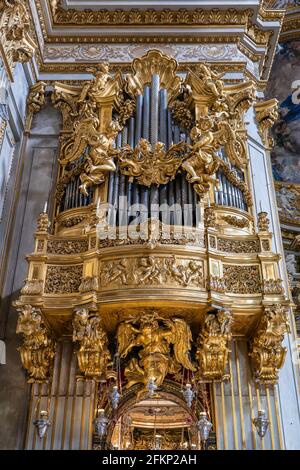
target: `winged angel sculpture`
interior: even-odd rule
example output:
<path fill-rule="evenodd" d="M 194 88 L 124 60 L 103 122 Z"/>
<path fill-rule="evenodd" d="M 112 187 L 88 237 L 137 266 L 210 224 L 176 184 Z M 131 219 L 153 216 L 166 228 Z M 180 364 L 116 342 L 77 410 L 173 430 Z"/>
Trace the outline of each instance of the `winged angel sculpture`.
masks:
<path fill-rule="evenodd" d="M 183 367 L 190 370 L 196 371 L 189 357 L 189 351 L 191 347 L 192 335 L 189 327 L 184 320 L 178 318 L 166 319 L 159 317 L 155 311 L 154 313 L 146 314 L 140 318 L 126 321 L 121 323 L 118 328 L 117 336 L 118 344 L 118 352 L 121 358 L 126 358 L 133 348 L 141 348 L 137 356 L 131 358 L 128 365 L 125 369 L 125 376 L 128 380 L 127 387 L 128 388 L 137 383 L 143 383 L 143 388 L 140 393 L 145 392 L 150 379 L 155 380 L 155 385 L 160 387 L 168 373 L 176 373 Z M 173 344 L 173 356 L 170 347 Z"/>

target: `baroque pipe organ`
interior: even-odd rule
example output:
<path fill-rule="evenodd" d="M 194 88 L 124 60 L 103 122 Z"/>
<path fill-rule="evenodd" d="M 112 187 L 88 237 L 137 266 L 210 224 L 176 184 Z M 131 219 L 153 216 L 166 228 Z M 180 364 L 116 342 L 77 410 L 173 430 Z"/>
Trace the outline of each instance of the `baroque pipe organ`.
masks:
<path fill-rule="evenodd" d="M 62 111 L 63 123 L 53 218 L 45 212 L 38 217 L 34 252 L 28 256 L 28 277 L 15 305 L 19 312 L 17 332 L 24 336 L 20 354 L 32 391 L 26 442 L 26 448 L 69 448 L 112 448 L 147 448 L 158 445 L 168 448 L 222 448 L 227 438 L 218 423 L 226 421 L 226 404 L 231 396 L 235 419 L 243 426 L 243 406 L 250 406 L 252 418 L 266 400 L 273 441 L 281 432 L 277 411 L 275 383 L 285 358 L 284 335 L 289 332 L 288 313 L 289 301 L 285 298 L 278 265 L 280 255 L 272 251 L 272 239 L 267 212 L 254 213 L 244 115 L 257 99 L 253 82 L 228 83 L 213 68 L 201 63 L 179 75 L 176 61 L 154 49 L 144 56 L 133 61 L 131 73 L 111 75 L 108 63 L 102 63 L 93 72 L 95 77 L 81 88 L 55 82 L 52 98 L 53 106 Z M 270 127 L 270 114 L 274 117 L 276 102 L 259 102 L 260 122 Z M 42 442 L 37 440 L 33 423 L 38 423 L 43 411 L 45 435 Z M 208 441 L 199 437 L 203 418 L 213 426 Z M 31 95 L 37 99 L 45 90 L 40 83 Z M 252 440 L 256 440 L 251 422 Z"/>

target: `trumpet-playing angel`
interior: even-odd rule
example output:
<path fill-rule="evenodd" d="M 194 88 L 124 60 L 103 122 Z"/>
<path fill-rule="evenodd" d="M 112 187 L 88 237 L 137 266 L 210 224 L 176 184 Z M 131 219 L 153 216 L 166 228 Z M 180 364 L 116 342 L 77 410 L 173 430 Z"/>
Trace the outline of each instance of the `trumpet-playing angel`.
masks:
<path fill-rule="evenodd" d="M 134 347 L 141 347 L 137 357 L 131 358 L 128 365 L 125 369 L 125 376 L 128 380 L 127 387 L 128 388 L 137 383 L 142 383 L 143 387 L 142 391 L 146 391 L 147 385 L 150 379 L 154 378 L 157 386 L 161 386 L 167 374 L 180 370 L 181 367 L 194 371 L 195 369 L 189 358 L 189 352 L 191 345 L 192 337 L 190 329 L 184 320 L 178 318 L 168 319 L 164 319 L 152 314 L 146 314 L 139 319 L 126 321 L 119 325 L 117 334 L 118 344 L 118 351 L 121 358 L 125 358 Z M 170 347 L 172 343 L 174 345 L 173 349 L 174 353 L 172 357 Z"/>

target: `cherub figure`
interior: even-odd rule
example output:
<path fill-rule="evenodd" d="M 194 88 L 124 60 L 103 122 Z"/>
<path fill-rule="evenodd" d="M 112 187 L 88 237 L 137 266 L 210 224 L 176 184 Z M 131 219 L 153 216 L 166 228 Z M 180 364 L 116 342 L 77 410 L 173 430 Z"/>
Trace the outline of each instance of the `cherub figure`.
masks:
<path fill-rule="evenodd" d="M 91 148 L 87 157 L 84 171 L 80 176 L 81 183 L 80 190 L 86 197 L 88 194 L 88 188 L 93 185 L 102 183 L 105 179 L 105 172 L 114 171 L 116 168 L 112 154 L 113 152 L 113 142 L 120 130 L 119 122 L 113 121 L 108 127 L 106 134 L 95 135 L 90 141 Z"/>
<path fill-rule="evenodd" d="M 181 166 L 187 173 L 187 179 L 192 183 L 203 184 L 209 188 L 209 183 L 216 181 L 212 176 L 217 170 L 219 166 L 218 160 L 214 158 L 215 147 L 214 144 L 214 134 L 212 130 L 213 123 L 211 117 L 204 117 L 199 120 L 197 127 L 192 128 L 190 135 L 194 143 L 192 149 L 190 156 L 183 162 Z"/>
<path fill-rule="evenodd" d="M 82 90 L 79 98 L 78 103 L 84 102 L 87 98 L 91 98 L 92 101 L 94 101 L 96 96 L 104 89 L 108 81 L 111 80 L 111 76 L 109 74 L 109 62 L 104 62 L 99 64 L 98 68 L 90 68 L 86 70 L 91 73 L 96 77 L 92 81 L 84 86 Z"/>
<path fill-rule="evenodd" d="M 105 285 L 118 282 L 122 284 L 122 285 L 126 285 L 129 283 L 128 276 L 128 269 L 129 267 L 128 260 L 124 258 L 120 260 L 117 264 L 111 263 L 108 264 L 102 272 L 102 283 Z"/>
<path fill-rule="evenodd" d="M 160 278 L 161 270 L 155 258 L 151 256 L 147 257 L 149 258 L 141 258 L 139 267 L 137 273 L 137 277 L 142 283 L 149 282 L 155 282 L 159 283 L 160 282 Z"/>

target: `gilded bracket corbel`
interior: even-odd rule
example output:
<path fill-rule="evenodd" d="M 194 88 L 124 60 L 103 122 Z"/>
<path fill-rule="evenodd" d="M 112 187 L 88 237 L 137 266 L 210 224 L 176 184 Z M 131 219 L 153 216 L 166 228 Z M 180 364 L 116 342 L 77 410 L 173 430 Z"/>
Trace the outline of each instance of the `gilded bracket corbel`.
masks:
<path fill-rule="evenodd" d="M 39 113 L 46 102 L 45 98 L 45 94 L 46 82 L 38 82 L 30 88 L 29 93 L 27 100 L 27 115 L 25 125 L 25 131 L 30 132 L 32 121 L 34 114 Z"/>
<path fill-rule="evenodd" d="M 254 105 L 254 107 L 256 114 L 256 121 L 257 119 L 259 133 L 266 148 L 271 148 L 274 144 L 273 140 L 270 136 L 270 130 L 278 118 L 279 114 L 278 113 L 278 99 L 271 99 L 271 100 L 259 102 Z"/>
<path fill-rule="evenodd" d="M 23 305 L 22 307 L 17 309 L 19 313 L 16 331 L 17 334 L 23 334 L 23 343 L 18 349 L 20 353 L 22 363 L 28 374 L 28 383 L 43 383 L 49 381 L 53 365 L 53 361 L 55 354 L 55 343 L 50 333 L 45 326 L 40 309 L 33 307 L 30 305 Z"/>
<path fill-rule="evenodd" d="M 290 333 L 290 327 L 288 319 L 288 308 L 280 304 L 275 304 L 265 308 L 258 327 L 254 335 L 250 344 L 250 352 L 249 354 L 252 359 L 254 377 L 257 382 L 265 384 L 273 384 L 278 382 L 278 371 L 283 366 L 287 350 L 282 344 L 285 333 Z"/>
<path fill-rule="evenodd" d="M 199 365 L 199 378 L 204 381 L 209 382 L 226 380 L 230 376 L 226 373 L 226 369 L 228 362 L 228 357 L 229 351 L 228 342 L 232 339 L 231 330 L 231 325 L 233 321 L 233 317 L 231 311 L 228 309 L 221 309 L 214 313 L 208 313 L 205 317 L 197 343 L 197 353 L 196 353 Z"/>
<path fill-rule="evenodd" d="M 87 379 L 99 380 L 106 379 L 107 373 L 107 368 L 111 360 L 108 348 L 108 342 L 107 335 L 102 326 L 100 316 L 96 313 L 90 313 L 88 308 L 82 307 L 75 309 L 72 323 L 73 327 L 73 341 L 78 342 L 79 346 L 77 353 L 78 365 L 80 370 Z"/>
<path fill-rule="evenodd" d="M 35 52 L 37 46 L 32 38 L 31 29 L 32 28 L 30 15 L 29 14 L 25 2 L 21 0 L 11 0 L 0 3 L 0 35 L 1 39 L 0 44 L 0 51 L 7 71 L 11 80 L 13 79 L 13 71 L 17 62 L 25 63 L 31 60 Z"/>

